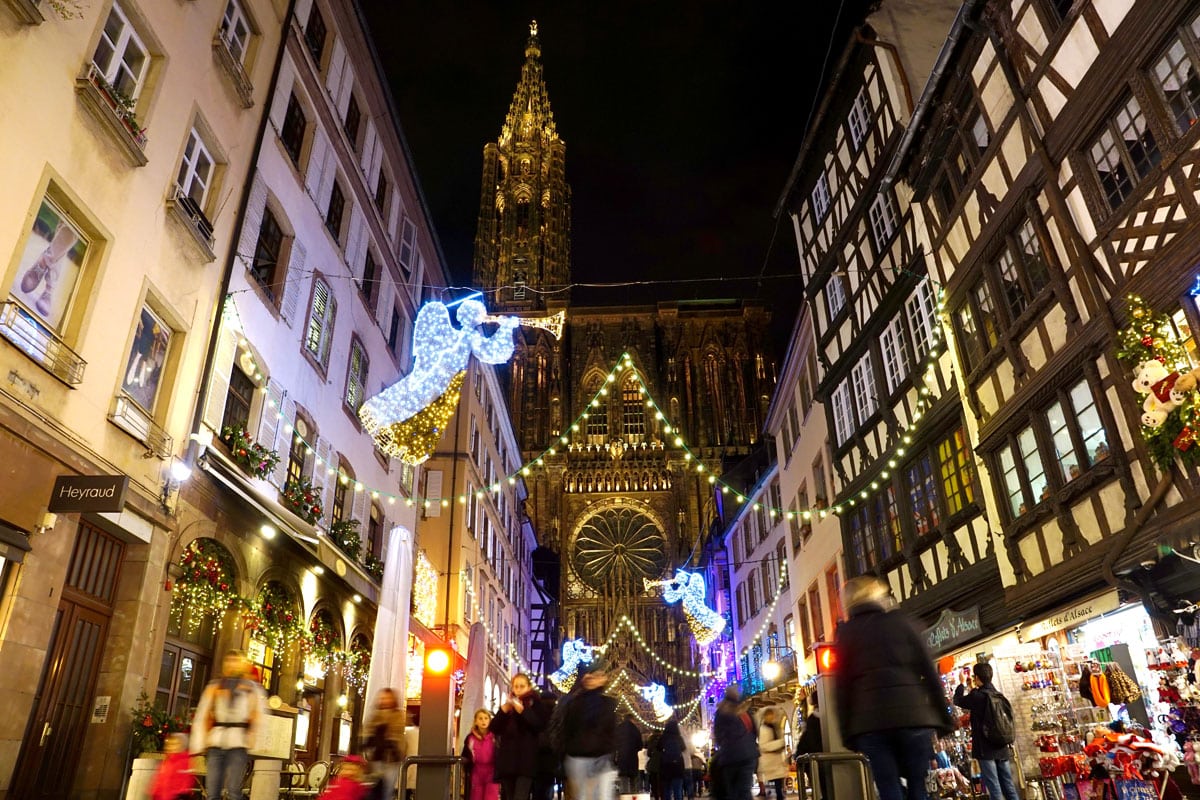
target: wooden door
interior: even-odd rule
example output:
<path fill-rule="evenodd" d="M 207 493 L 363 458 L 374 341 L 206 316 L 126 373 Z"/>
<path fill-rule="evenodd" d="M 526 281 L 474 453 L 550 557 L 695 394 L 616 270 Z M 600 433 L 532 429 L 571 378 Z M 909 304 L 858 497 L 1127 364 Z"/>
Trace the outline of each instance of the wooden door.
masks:
<path fill-rule="evenodd" d="M 54 625 L 34 704 L 34 709 L 18 759 L 10 796 L 21 798 L 59 798 L 68 796 L 73 785 L 85 734 L 90 721 L 95 689 L 106 641 L 124 548 L 119 540 L 88 524 L 81 523 Z"/>

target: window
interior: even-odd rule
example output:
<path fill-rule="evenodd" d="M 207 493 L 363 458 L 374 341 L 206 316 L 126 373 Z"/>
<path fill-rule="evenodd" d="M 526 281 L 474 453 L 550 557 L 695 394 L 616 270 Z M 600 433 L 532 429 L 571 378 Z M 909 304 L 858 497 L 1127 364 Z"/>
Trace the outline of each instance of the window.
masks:
<path fill-rule="evenodd" d="M 177 177 L 177 184 L 182 194 L 188 197 L 201 212 L 205 207 L 208 190 L 212 179 L 214 166 L 213 159 L 194 127 L 189 132 L 188 138 Z"/>
<path fill-rule="evenodd" d="M 962 343 L 964 363 L 968 371 L 979 365 L 983 359 L 998 343 L 998 336 L 994 306 L 986 279 L 981 279 L 970 292 L 967 301 L 958 309 L 956 322 L 959 338 Z"/>
<path fill-rule="evenodd" d="M 288 451 L 288 463 L 286 477 L 286 483 L 296 483 L 306 478 L 306 470 L 308 450 L 308 445 L 306 441 L 309 435 L 308 426 L 304 419 L 298 417 L 295 421 L 294 428 Z"/>
<path fill-rule="evenodd" d="M 808 413 L 812 405 L 813 400 L 812 389 L 814 382 L 809 376 L 810 370 L 806 369 L 801 374 L 798 381 L 799 387 L 800 413 L 802 418 L 807 419 Z M 811 366 L 813 360 L 811 354 L 808 359 L 809 364 L 805 366 Z M 799 428 L 798 424 L 795 428 L 798 436 Z M 815 369 L 810 371 L 815 373 Z"/>
<path fill-rule="evenodd" d="M 752 569 L 748 572 L 747 583 L 748 611 L 751 618 L 756 615 L 760 607 L 760 596 L 758 586 L 758 572 Z"/>
<path fill-rule="evenodd" d="M 350 142 L 353 150 L 357 148 L 359 130 L 361 119 L 361 111 L 356 98 L 352 94 L 349 99 L 347 108 L 343 124 L 343 128 Z"/>
<path fill-rule="evenodd" d="M 389 324 L 388 337 L 388 347 L 392 354 L 398 357 L 400 356 L 400 328 L 401 312 L 399 306 L 393 306 L 393 313 Z"/>
<path fill-rule="evenodd" d="M 853 416 L 850 405 L 850 390 L 847 382 L 843 381 L 834 391 L 831 396 L 831 402 L 835 433 L 838 445 L 844 444 L 851 436 L 853 432 Z"/>
<path fill-rule="evenodd" d="M 1104 125 L 1099 135 L 1094 139 L 1089 151 L 1100 185 L 1111 208 L 1115 209 L 1132 193 L 1135 186 L 1162 159 L 1157 142 L 1148 126 L 1147 119 L 1136 98 L 1130 95 L 1116 112 Z"/>
<path fill-rule="evenodd" d="M 645 402 L 642 397 L 639 386 L 632 376 L 624 382 L 621 393 L 623 414 L 622 425 L 624 435 L 628 437 L 642 437 L 645 433 Z"/>
<path fill-rule="evenodd" d="M 285 150 L 294 164 L 299 168 L 307 121 L 305 114 L 295 94 L 290 95 L 280 136 L 281 142 Z"/>
<path fill-rule="evenodd" d="M 858 414 L 858 421 L 861 426 L 877 411 L 878 403 L 875 380 L 869 351 L 853 366 L 851 375 L 855 404 Z"/>
<path fill-rule="evenodd" d="M 746 609 L 744 586 L 739 586 L 736 596 L 738 617 L 740 625 L 744 625 L 748 620 Z"/>
<path fill-rule="evenodd" d="M 863 574 L 873 567 L 875 562 L 874 539 L 874 532 L 872 524 L 872 510 L 863 504 L 851 517 L 850 522 L 851 541 L 857 574 Z"/>
<path fill-rule="evenodd" d="M 598 405 L 594 405 L 589 409 L 586 430 L 593 443 L 601 443 L 602 439 L 608 436 L 608 406 L 604 397 L 596 397 L 595 400 Z M 595 396 L 601 386 L 593 382 L 592 387 L 585 395 Z"/>
<path fill-rule="evenodd" d="M 367 382 L 369 367 L 368 359 L 361 343 L 356 338 L 351 345 L 345 397 L 346 405 L 357 413 L 365 398 L 365 389 Z"/>
<path fill-rule="evenodd" d="M 865 140 L 868 133 L 868 127 L 870 122 L 871 112 L 866 85 L 859 90 L 848 116 L 848 123 L 853 149 L 857 151 Z"/>
<path fill-rule="evenodd" d="M 352 495 L 349 490 L 350 475 L 349 477 L 344 470 L 339 469 L 335 482 L 333 502 L 330 509 L 330 516 L 331 524 L 336 524 L 341 521 L 349 518 L 351 509 Z"/>
<path fill-rule="evenodd" d="M 897 502 L 897 497 L 894 485 L 889 485 L 884 493 L 878 496 L 876 512 L 877 516 L 877 525 L 880 535 L 879 549 L 881 560 L 885 561 L 895 555 L 900 554 L 903 550 L 903 528 Z"/>
<path fill-rule="evenodd" d="M 368 249 L 365 257 L 362 277 L 359 283 L 360 293 L 370 309 L 374 310 L 378 284 L 378 266 L 372 252 Z"/>
<path fill-rule="evenodd" d="M 389 194 L 389 182 L 384 171 L 381 169 L 378 176 L 374 196 L 374 201 L 377 208 L 381 215 L 387 215 L 386 207 Z"/>
<path fill-rule="evenodd" d="M 833 273 L 830 277 L 826 285 L 826 299 L 829 316 L 830 321 L 834 320 L 845 305 L 846 298 L 841 274 Z"/>
<path fill-rule="evenodd" d="M 974 502 L 974 469 L 972 457 L 964 428 L 960 427 L 938 444 L 938 461 L 948 516 L 952 516 L 962 511 L 970 504 Z"/>
<path fill-rule="evenodd" d="M 1197 74 L 1195 53 L 1200 53 L 1200 15 L 1180 30 L 1179 38 L 1175 39 L 1151 69 L 1152 81 L 1158 88 L 1170 111 L 1178 133 L 1182 135 L 1188 132 L 1200 116 L 1200 78 Z"/>
<path fill-rule="evenodd" d="M 335 181 L 332 187 L 330 197 L 325 216 L 325 227 L 340 244 L 342 223 L 345 207 L 345 200 L 343 192 L 339 183 Z"/>
<path fill-rule="evenodd" d="M 18 277 L 9 291 L 26 306 L 27 312 L 21 314 L 25 321 L 16 328 L 5 328 L 12 335 L 7 338 L 40 363 L 53 364 L 54 356 L 45 348 L 44 329 L 33 318 L 37 318 L 55 331 L 61 331 L 66 327 L 68 309 L 77 286 L 81 281 L 92 244 L 75 220 L 47 194 L 42 199 L 36 214 L 29 227 L 17 272 Z"/>
<path fill-rule="evenodd" d="M 814 641 L 824 641 L 825 632 L 821 600 L 818 585 L 814 582 L 808 591 L 808 603 L 812 616 L 812 629 Z"/>
<path fill-rule="evenodd" d="M 887 325 L 881 336 L 881 348 L 887 388 L 889 394 L 894 393 L 901 383 L 908 375 L 911 368 L 911 360 L 905 326 L 904 316 L 897 316 Z"/>
<path fill-rule="evenodd" d="M 807 653 L 813 640 L 811 634 L 809 610 L 805 599 L 801 599 L 798 605 L 798 614 L 800 625 L 800 644 L 802 653 Z"/>
<path fill-rule="evenodd" d="M 246 16 L 239 0 L 229 0 L 224 13 L 220 28 L 220 37 L 225 43 L 230 53 L 238 63 L 244 63 L 247 46 L 251 32 Z"/>
<path fill-rule="evenodd" d="M 877 250 L 882 251 L 891 241 L 897 229 L 898 223 L 898 212 L 894 198 L 890 191 L 884 191 L 876 196 L 869 209 L 869 218 L 874 240 Z"/>
<path fill-rule="evenodd" d="M 320 68 L 327 35 L 327 29 L 322 16 L 316 4 L 314 3 L 305 27 L 304 38 L 306 46 L 314 61 Z"/>
<path fill-rule="evenodd" d="M 252 276 L 273 300 L 275 288 L 282 280 L 283 266 L 281 258 L 284 237 L 283 232 L 271 210 L 265 209 L 256 244 L 253 262 L 250 269 Z"/>
<path fill-rule="evenodd" d="M 841 586 L 840 576 L 837 566 L 833 565 L 828 568 L 825 573 L 827 594 L 829 601 L 831 617 L 831 630 L 835 630 L 843 616 L 840 596 Z"/>
<path fill-rule="evenodd" d="M 403 220 L 400 249 L 398 259 L 405 275 L 410 275 L 415 265 L 416 230 L 414 225 L 406 215 Z"/>
<path fill-rule="evenodd" d="M 812 469 L 814 492 L 814 498 L 818 508 L 824 508 L 827 502 L 827 488 L 826 477 L 822 459 L 819 455 L 814 461 Z"/>
<path fill-rule="evenodd" d="M 777 545 L 775 554 L 776 564 L 779 565 L 779 588 L 784 589 L 788 587 L 790 582 L 790 572 L 787 568 L 786 542 L 780 540 Z"/>
<path fill-rule="evenodd" d="M 92 59 L 107 84 L 124 98 L 133 101 L 137 99 L 144 84 L 150 61 L 150 57 L 146 48 L 119 4 L 114 2 L 108 16 Z"/>
<path fill-rule="evenodd" d="M 904 475 L 908 491 L 915 532 L 918 536 L 923 536 L 933 531 L 941 523 L 935 483 L 930 456 L 926 453 L 920 455 L 905 468 Z"/>
<path fill-rule="evenodd" d="M 250 415 L 255 385 L 251 379 L 240 367 L 235 364 L 232 369 L 228 391 L 221 425 L 223 431 L 226 427 L 247 429 L 249 425 Z"/>
<path fill-rule="evenodd" d="M 831 196 L 827 177 L 823 172 L 818 178 L 811 194 L 811 202 L 815 220 L 818 224 L 823 221 L 829 210 L 831 205 Z"/>
<path fill-rule="evenodd" d="M 914 345 L 914 359 L 923 358 L 930 349 L 935 338 L 936 308 L 937 303 L 929 277 L 923 277 L 905 302 L 905 311 L 910 322 Z"/>
<path fill-rule="evenodd" d="M 122 391 L 148 414 L 153 415 L 167 356 L 171 347 L 172 330 L 150 307 L 144 305 L 141 310 L 122 381 Z"/>
<path fill-rule="evenodd" d="M 327 368 L 332 338 L 332 332 L 336 306 L 336 302 L 328 285 L 320 278 L 314 281 L 314 288 L 305 343 L 305 349 L 323 368 Z"/>

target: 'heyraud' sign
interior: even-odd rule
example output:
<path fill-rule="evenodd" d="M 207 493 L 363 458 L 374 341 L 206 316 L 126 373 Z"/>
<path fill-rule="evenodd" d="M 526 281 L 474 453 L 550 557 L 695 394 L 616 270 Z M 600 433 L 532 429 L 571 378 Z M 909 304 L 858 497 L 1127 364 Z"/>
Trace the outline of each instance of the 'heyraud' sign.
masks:
<path fill-rule="evenodd" d="M 978 636 L 981 632 L 978 605 L 965 612 L 957 613 L 945 608 L 935 624 L 924 631 L 927 645 L 932 653 L 939 654 L 959 643 Z"/>
<path fill-rule="evenodd" d="M 48 506 L 48 511 L 52 513 L 73 512 L 120 512 L 124 507 L 124 502 L 129 483 L 129 477 L 124 475 L 85 476 L 75 475 L 61 475 L 56 478 Z"/>

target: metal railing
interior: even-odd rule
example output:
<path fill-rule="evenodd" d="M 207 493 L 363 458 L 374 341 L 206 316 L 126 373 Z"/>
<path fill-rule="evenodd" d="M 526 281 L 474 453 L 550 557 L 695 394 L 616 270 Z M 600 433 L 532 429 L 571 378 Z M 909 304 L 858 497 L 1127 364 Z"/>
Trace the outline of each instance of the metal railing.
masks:
<path fill-rule="evenodd" d="M 798 773 L 807 771 L 812 794 L 810 800 L 824 800 L 823 790 L 828 788 L 830 800 L 836 800 L 833 785 L 822 786 L 821 773 L 821 765 L 830 765 L 826 772 L 830 785 L 835 781 L 832 772 L 834 766 L 853 764 L 857 766 L 856 772 L 859 782 L 859 794 L 856 796 L 862 800 L 876 800 L 873 778 L 871 776 L 868 758 L 862 754 L 854 752 L 841 752 L 837 753 L 814 753 L 801 755 L 796 760 Z M 798 787 L 802 797 L 803 789 Z"/>
<path fill-rule="evenodd" d="M 74 386 L 82 382 L 86 362 L 68 346 L 30 311 L 14 301 L 0 302 L 0 335 L 64 383 Z"/>
<path fill-rule="evenodd" d="M 463 773 L 461 756 L 446 755 L 448 756 L 407 756 L 402 760 L 398 782 L 398 792 L 397 797 L 403 800 L 406 796 L 408 772 L 409 766 L 447 766 L 451 768 L 451 779 L 446 788 L 448 797 L 457 800 L 460 796 Z M 420 781 L 420 769 L 416 780 Z"/>

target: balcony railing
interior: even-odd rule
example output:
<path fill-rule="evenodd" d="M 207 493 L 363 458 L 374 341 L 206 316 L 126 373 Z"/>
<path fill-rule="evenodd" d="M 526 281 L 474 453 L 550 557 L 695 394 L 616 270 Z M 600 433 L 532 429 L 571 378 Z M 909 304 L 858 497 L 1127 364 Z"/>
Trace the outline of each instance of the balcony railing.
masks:
<path fill-rule="evenodd" d="M 127 397 L 119 394 L 115 399 L 113 412 L 108 416 L 111 422 L 124 430 L 146 446 L 150 454 L 164 460 L 172 455 L 172 437 L 152 420 L 147 414 Z"/>
<path fill-rule="evenodd" d="M 232 84 L 243 107 L 248 109 L 254 105 L 253 86 L 241 63 L 232 53 L 226 40 L 219 33 L 212 42 L 214 57 Z"/>
<path fill-rule="evenodd" d="M 167 202 L 168 208 L 192 235 L 208 262 L 214 261 L 216 257 L 214 247 L 213 226 L 199 205 L 176 184 L 171 197 Z"/>
<path fill-rule="evenodd" d="M 44 13 L 39 7 L 41 3 L 40 0 L 6 0 L 5 3 L 20 22 L 27 24 L 34 25 L 41 24 L 45 19 Z"/>
<path fill-rule="evenodd" d="M 131 106 L 131 101 L 115 89 L 104 77 L 100 69 L 94 64 L 89 64 L 86 74 L 76 79 L 76 92 L 86 108 L 123 150 L 134 166 L 144 166 L 148 161 L 145 151 L 147 140 L 146 132 L 140 126 Z"/>
<path fill-rule="evenodd" d="M 0 335 L 57 378 L 67 384 L 73 386 L 82 383 L 86 362 L 43 324 L 29 311 L 18 303 L 12 300 L 0 303 Z"/>

